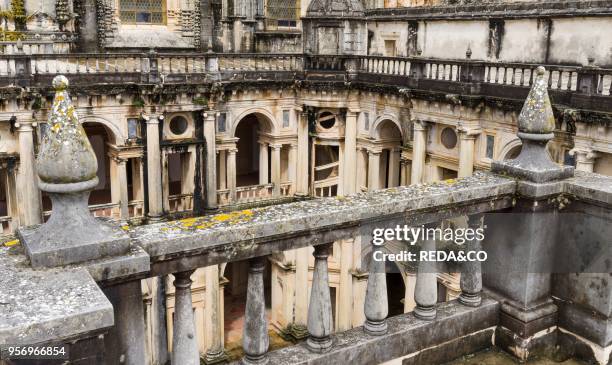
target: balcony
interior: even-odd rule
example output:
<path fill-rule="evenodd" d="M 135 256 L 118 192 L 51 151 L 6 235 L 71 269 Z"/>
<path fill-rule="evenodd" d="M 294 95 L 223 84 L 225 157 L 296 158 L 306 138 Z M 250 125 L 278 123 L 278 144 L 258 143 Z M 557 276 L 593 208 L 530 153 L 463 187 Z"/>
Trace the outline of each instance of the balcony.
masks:
<path fill-rule="evenodd" d="M 534 71 L 538 64 L 486 62 L 471 59 L 457 60 L 428 59 L 420 57 L 400 57 L 276 54 L 224 54 L 202 53 L 168 54 L 135 53 L 127 54 L 0 55 L 0 87 L 46 87 L 57 74 L 65 74 L 73 85 L 85 87 L 100 85 L 150 84 L 154 83 L 195 85 L 222 82 L 227 85 L 248 82 L 293 84 L 297 81 L 303 85 L 332 82 L 341 85 L 349 81 L 357 87 L 372 88 L 383 87 L 390 92 L 433 98 L 475 106 L 481 102 L 520 107 L 531 85 Z M 612 113 L 612 70 L 589 65 L 545 65 L 547 72 L 546 77 L 552 101 L 562 113 L 565 108 L 582 109 Z"/>

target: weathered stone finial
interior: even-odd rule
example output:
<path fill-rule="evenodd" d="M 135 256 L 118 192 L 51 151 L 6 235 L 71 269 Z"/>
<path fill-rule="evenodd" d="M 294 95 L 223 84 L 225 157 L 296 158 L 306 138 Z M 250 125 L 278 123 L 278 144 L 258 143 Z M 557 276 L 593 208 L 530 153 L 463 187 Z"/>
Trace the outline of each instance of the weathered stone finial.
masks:
<path fill-rule="evenodd" d="M 53 79 L 52 84 L 55 90 L 55 95 L 50 116 L 48 122 L 49 129 L 42 141 L 40 152 L 37 161 L 37 170 L 42 186 L 41 187 L 44 191 L 47 184 L 82 183 L 93 188 L 98 184 L 97 171 L 97 162 L 95 154 L 76 113 L 67 91 L 69 83 L 65 76 L 59 75 Z"/>
<path fill-rule="evenodd" d="M 96 156 L 81 124 L 67 91 L 69 83 L 65 76 L 60 75 L 55 77 L 52 83 L 55 90 L 55 97 L 48 121 L 49 128 L 42 142 L 37 162 L 40 189 L 49 193 L 52 203 L 52 213 L 48 221 L 40 226 L 27 227 L 18 229 L 18 234 L 25 247 L 33 267 L 52 267 L 99 259 L 106 256 L 124 255 L 129 249 L 129 238 L 120 228 L 108 225 L 92 216 L 88 207 L 89 192 L 98 184 Z"/>
<path fill-rule="evenodd" d="M 555 120 L 550 99 L 548 93 L 548 87 L 545 79 L 546 69 L 541 66 L 536 69 L 533 84 L 518 119 L 518 136 L 523 143 L 521 152 L 516 159 L 505 161 L 493 161 L 491 171 L 503 173 L 539 183 L 566 178 L 573 176 L 574 168 L 567 166 L 561 166 L 552 161 L 546 147 L 548 141 L 554 138 Z"/>

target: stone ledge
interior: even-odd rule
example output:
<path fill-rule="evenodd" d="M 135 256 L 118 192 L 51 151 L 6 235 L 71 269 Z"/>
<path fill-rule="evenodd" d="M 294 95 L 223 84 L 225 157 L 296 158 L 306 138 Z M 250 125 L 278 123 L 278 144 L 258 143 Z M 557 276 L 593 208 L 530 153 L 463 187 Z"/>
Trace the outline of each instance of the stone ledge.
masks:
<path fill-rule="evenodd" d="M 464 306 L 455 301 L 443 303 L 438 306 L 438 315 L 436 320 L 431 322 L 416 319 L 412 313 L 404 314 L 388 318 L 388 334 L 380 336 L 372 336 L 365 334 L 362 327 L 357 327 L 350 330 L 332 335 L 334 345 L 329 352 L 322 354 L 311 353 L 303 343 L 268 353 L 269 365 L 306 364 L 310 365 L 349 364 L 378 364 L 387 361 L 400 358 L 434 346 L 441 345 L 451 341 L 495 327 L 498 323 L 499 303 L 491 298 L 484 298 L 481 306 L 477 308 L 472 308 Z M 486 348 L 477 346 L 467 346 L 471 352 Z M 477 345 L 482 343 L 482 339 L 477 336 L 473 338 Z M 457 357 L 463 355 L 459 353 L 449 358 Z"/>
<path fill-rule="evenodd" d="M 81 268 L 68 269 L 64 268 L 35 270 L 30 268 L 22 247 L 17 243 L 8 248 L 4 244 L 0 249 L 0 344 L 33 344 L 59 341 L 79 337 L 85 337 L 114 325 L 113 309 L 111 304 L 85 269 Z"/>

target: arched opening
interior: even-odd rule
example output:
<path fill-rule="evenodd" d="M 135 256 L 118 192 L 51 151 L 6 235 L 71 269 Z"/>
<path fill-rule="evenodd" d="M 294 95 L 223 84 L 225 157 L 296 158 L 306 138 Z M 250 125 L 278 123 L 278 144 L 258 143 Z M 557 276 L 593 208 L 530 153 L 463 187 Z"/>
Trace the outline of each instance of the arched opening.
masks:
<path fill-rule="evenodd" d="M 520 153 L 522 149 L 522 145 L 517 145 L 508 151 L 504 157 L 504 160 L 509 160 L 516 159 Z"/>
<path fill-rule="evenodd" d="M 402 134 L 396 123 L 388 119 L 386 119 L 378 124 L 375 133 L 377 141 L 376 142 L 382 144 L 382 151 L 380 156 L 379 187 L 382 188 L 387 188 L 399 186 L 401 170 L 400 165 L 400 160 L 402 140 Z"/>
<path fill-rule="evenodd" d="M 263 115 L 253 113 L 246 116 L 240 120 L 235 130 L 235 136 L 238 140 L 236 145 L 237 149 L 236 160 L 236 187 L 257 185 L 270 181 L 270 158 L 269 147 L 267 144 L 260 148 L 260 138 L 262 134 L 271 133 L 271 122 Z M 260 174 L 261 164 L 265 164 L 266 170 L 266 175 L 263 180 Z M 259 151 L 265 148 L 264 157 Z M 266 160 L 260 162 L 260 157 Z"/>

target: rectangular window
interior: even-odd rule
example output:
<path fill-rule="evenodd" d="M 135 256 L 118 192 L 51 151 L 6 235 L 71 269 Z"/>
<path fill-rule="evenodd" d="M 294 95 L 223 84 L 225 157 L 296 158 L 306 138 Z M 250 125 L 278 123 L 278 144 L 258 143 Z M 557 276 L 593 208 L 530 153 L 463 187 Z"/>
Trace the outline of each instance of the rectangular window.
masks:
<path fill-rule="evenodd" d="M 494 136 L 490 135 L 486 135 L 486 157 L 490 159 L 493 159 L 494 155 L 494 143 L 495 139 Z"/>
<path fill-rule="evenodd" d="M 369 117 L 369 113 L 365 112 L 364 113 L 364 130 L 368 131 L 369 129 L 369 123 L 370 125 Z"/>
<path fill-rule="evenodd" d="M 394 40 L 386 40 L 384 41 L 385 45 L 385 56 L 390 57 L 395 57 L 396 55 L 396 41 Z"/>
<path fill-rule="evenodd" d="M 217 119 L 217 131 L 220 132 L 225 132 L 226 130 L 226 113 L 220 113 Z"/>
<path fill-rule="evenodd" d="M 267 29 L 273 30 L 279 28 L 295 28 L 297 25 L 297 21 L 301 15 L 300 0 L 268 0 L 265 7 L 266 17 Z"/>
<path fill-rule="evenodd" d="M 165 24 L 166 20 L 166 0 L 119 0 L 120 18 L 121 22 L 125 24 Z"/>
<path fill-rule="evenodd" d="M 290 123 L 290 111 L 288 110 L 283 110 L 283 127 L 289 127 Z"/>
<path fill-rule="evenodd" d="M 140 136 L 140 126 L 139 119 L 137 118 L 128 118 L 128 138 L 131 139 L 139 138 Z"/>

